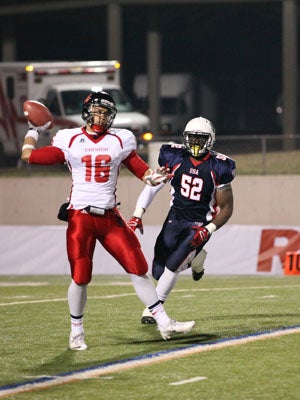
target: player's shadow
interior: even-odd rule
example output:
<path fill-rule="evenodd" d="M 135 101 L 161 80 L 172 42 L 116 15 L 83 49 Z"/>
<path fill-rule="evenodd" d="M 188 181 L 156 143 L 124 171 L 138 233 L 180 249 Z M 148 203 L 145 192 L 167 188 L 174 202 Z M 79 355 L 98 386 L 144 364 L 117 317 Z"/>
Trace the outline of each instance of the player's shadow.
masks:
<path fill-rule="evenodd" d="M 298 318 L 299 320 L 300 314 L 300 313 L 290 312 L 286 312 L 284 313 L 276 313 L 272 314 L 268 313 L 268 314 L 264 313 L 246 314 L 240 314 L 220 315 L 221 316 L 216 315 L 214 318 L 217 320 L 224 320 L 231 319 L 229 320 L 235 319 L 239 320 L 248 318 L 249 319 L 259 319 L 263 318 L 274 319 L 292 317 Z"/>
<path fill-rule="evenodd" d="M 27 374 L 25 375 L 35 376 L 36 378 L 41 377 L 51 376 L 64 374 L 65 371 L 71 372 L 83 368 L 96 366 L 105 363 L 109 363 L 120 362 L 120 358 L 116 357 L 98 360 L 79 361 L 78 354 L 82 352 L 77 352 L 67 349 L 48 362 L 44 362 L 37 365 L 33 368 L 23 370 Z M 140 340 L 133 340 L 129 338 L 124 338 L 124 336 L 119 338 L 116 337 L 116 342 L 124 346 L 124 344 L 129 346 L 144 343 L 156 343 L 160 344 L 158 351 L 162 351 L 179 346 L 186 346 L 203 343 L 208 343 L 216 340 L 220 338 L 219 336 L 212 334 L 186 334 L 172 337 L 171 340 L 164 341 L 159 337 L 148 339 L 144 337 Z M 134 351 L 128 358 L 144 355 L 144 351 L 140 353 Z M 97 351 L 97 346 L 90 345 L 88 351 Z M 149 350 L 149 354 L 154 351 Z"/>
<path fill-rule="evenodd" d="M 132 344 L 149 343 L 156 343 L 154 342 L 166 343 L 172 345 L 172 342 L 176 342 L 176 344 L 180 343 L 186 345 L 190 345 L 203 343 L 210 342 L 215 340 L 220 339 L 220 336 L 213 334 L 199 334 L 193 333 L 195 334 L 184 334 L 172 336 L 171 340 L 167 340 L 162 342 L 162 338 L 158 337 L 154 339 L 144 339 L 146 338 L 139 340 L 128 340 L 128 345 Z"/>
<path fill-rule="evenodd" d="M 25 369 L 26 374 L 34 375 L 37 377 L 41 377 L 51 375 L 49 376 L 59 373 L 58 371 L 70 371 L 73 366 L 76 367 L 76 352 L 67 349 L 61 353 L 48 362 L 44 362 L 37 364 L 35 368 Z M 76 369 L 78 368 L 74 368 L 74 370 Z"/>

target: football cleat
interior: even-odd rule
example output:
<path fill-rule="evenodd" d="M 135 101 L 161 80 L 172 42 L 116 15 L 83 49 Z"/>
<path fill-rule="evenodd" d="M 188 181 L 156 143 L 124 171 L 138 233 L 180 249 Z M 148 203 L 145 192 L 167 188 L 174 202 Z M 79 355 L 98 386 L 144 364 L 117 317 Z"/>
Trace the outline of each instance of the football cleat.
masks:
<path fill-rule="evenodd" d="M 194 259 L 193 259 L 191 263 L 192 273 L 193 280 L 196 281 L 200 280 L 203 276 L 204 274 L 204 262 L 207 255 L 207 254 L 206 250 L 202 249 Z"/>
<path fill-rule="evenodd" d="M 194 281 L 198 281 L 199 280 L 203 277 L 204 273 L 204 268 L 201 272 L 197 273 L 196 271 L 192 270 L 192 276 Z"/>
<path fill-rule="evenodd" d="M 177 334 L 185 334 L 191 330 L 195 325 L 195 321 L 191 321 L 181 322 L 170 319 L 170 320 L 167 326 L 157 328 L 160 332 L 161 335 L 164 340 L 168 340 L 169 339 L 173 336 Z"/>
<path fill-rule="evenodd" d="M 147 308 L 145 308 L 142 314 L 141 323 L 144 324 L 156 324 L 156 320 L 155 319 L 152 315 L 149 309 Z"/>
<path fill-rule="evenodd" d="M 76 351 L 86 350 L 87 348 L 87 346 L 84 340 L 84 334 L 83 332 L 76 335 L 72 334 L 72 333 L 70 334 L 69 343 L 69 349 L 72 350 L 78 350 Z"/>

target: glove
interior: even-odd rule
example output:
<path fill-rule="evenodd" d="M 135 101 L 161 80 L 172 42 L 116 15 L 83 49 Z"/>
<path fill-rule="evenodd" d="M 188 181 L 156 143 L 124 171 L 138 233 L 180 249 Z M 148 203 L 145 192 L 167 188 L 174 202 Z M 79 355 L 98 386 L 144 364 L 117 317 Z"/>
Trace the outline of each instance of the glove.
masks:
<path fill-rule="evenodd" d="M 204 226 L 197 226 L 197 225 L 190 227 L 195 230 L 195 231 L 191 244 L 195 247 L 203 246 L 210 238 L 213 233 L 217 228 L 217 227 L 214 223 L 210 222 L 209 224 L 203 227 Z"/>
<path fill-rule="evenodd" d="M 29 130 L 30 129 L 32 129 L 38 132 L 39 134 L 47 130 L 51 125 L 51 121 L 49 121 L 45 124 L 41 126 L 35 126 L 30 122 L 28 121 Z"/>
<path fill-rule="evenodd" d="M 206 243 L 209 239 L 211 235 L 211 234 L 207 228 L 202 226 L 192 226 L 191 228 L 196 231 L 195 232 L 191 242 L 192 246 L 196 248 Z"/>
<path fill-rule="evenodd" d="M 142 218 L 137 217 L 133 216 L 132 216 L 128 222 L 127 224 L 134 232 L 137 229 L 139 229 L 142 235 L 144 232 L 143 227 Z"/>
<path fill-rule="evenodd" d="M 156 186 L 162 183 L 165 183 L 175 175 L 169 173 L 169 170 L 163 167 L 161 168 L 159 168 L 155 171 L 151 171 L 151 173 L 144 178 L 145 183 L 151 186 Z"/>

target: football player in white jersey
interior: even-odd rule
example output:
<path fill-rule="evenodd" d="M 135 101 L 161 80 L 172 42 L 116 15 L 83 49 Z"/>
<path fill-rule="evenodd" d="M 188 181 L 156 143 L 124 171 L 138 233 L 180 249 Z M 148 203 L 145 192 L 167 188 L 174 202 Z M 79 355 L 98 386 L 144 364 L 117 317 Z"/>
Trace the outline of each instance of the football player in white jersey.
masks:
<path fill-rule="evenodd" d="M 68 291 L 68 301 L 71 318 L 71 331 L 68 345 L 71 350 L 87 350 L 84 335 L 83 318 L 87 297 L 87 287 L 92 278 L 93 255 L 97 239 L 107 251 L 115 258 L 130 276 L 137 295 L 156 319 L 161 336 L 165 340 L 177 333 L 185 333 L 191 330 L 195 324 L 195 321 L 179 322 L 170 318 L 159 300 L 154 286 L 148 274 L 148 266 L 139 242 L 132 229 L 128 226 L 117 208 L 116 197 L 116 185 L 121 164 L 125 165 L 135 176 L 152 186 L 165 182 L 169 177 L 165 170 L 152 171 L 147 164 L 136 153 L 136 138 L 131 131 L 124 129 L 115 129 L 111 127 L 117 112 L 113 98 L 107 92 L 93 92 L 83 101 L 82 116 L 87 125 L 77 128 L 60 130 L 56 134 L 51 145 L 36 149 L 40 127 L 31 127 L 25 136 L 22 151 L 22 159 L 30 164 L 67 164 L 72 174 L 72 182 L 67 213 L 68 226 L 67 231 L 67 250 L 72 279 Z"/>

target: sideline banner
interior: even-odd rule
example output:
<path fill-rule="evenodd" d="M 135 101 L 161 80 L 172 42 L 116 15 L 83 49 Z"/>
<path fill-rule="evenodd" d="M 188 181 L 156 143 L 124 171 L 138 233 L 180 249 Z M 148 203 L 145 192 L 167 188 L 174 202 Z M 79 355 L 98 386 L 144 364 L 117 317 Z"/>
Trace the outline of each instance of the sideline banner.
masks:
<path fill-rule="evenodd" d="M 251 275 L 256 274 L 271 275 L 283 275 L 286 252 L 300 252 L 300 226 L 268 226 L 246 225 L 228 225 L 215 232 L 205 247 L 208 253 L 205 263 L 205 271 L 207 275 Z M 66 226 L 12 226 L 0 226 L 0 275 L 26 275 L 69 274 L 69 266 L 66 253 Z M 103 249 L 101 245 L 97 243 L 94 258 L 93 274 L 124 274 L 122 267 Z M 161 227 L 144 225 L 144 235 L 137 234 L 151 271 L 154 244 Z M 185 270 L 184 274 L 191 273 Z"/>

